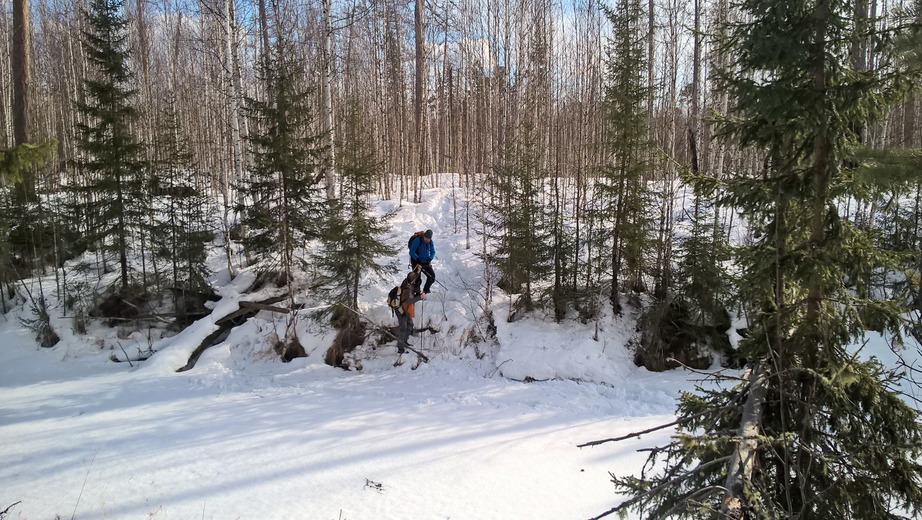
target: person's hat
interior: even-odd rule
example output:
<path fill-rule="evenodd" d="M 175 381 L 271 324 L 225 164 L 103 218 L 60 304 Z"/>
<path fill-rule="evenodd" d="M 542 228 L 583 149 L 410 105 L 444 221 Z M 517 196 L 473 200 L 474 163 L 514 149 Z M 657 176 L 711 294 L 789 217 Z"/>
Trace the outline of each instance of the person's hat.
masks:
<path fill-rule="evenodd" d="M 426 238 L 430 238 L 431 240 L 433 233 L 431 229 L 429 230 L 427 230 L 424 235 Z"/>

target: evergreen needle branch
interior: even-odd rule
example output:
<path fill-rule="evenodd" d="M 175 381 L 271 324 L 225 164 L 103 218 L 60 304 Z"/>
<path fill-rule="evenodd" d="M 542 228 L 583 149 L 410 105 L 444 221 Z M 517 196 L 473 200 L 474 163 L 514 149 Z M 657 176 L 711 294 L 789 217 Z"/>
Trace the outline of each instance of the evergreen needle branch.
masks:
<path fill-rule="evenodd" d="M 717 458 L 700 465 L 691 470 L 658 485 L 650 489 L 643 493 L 639 494 L 611 509 L 595 517 L 590 518 L 589 520 L 597 520 L 618 512 L 630 507 L 637 503 L 655 495 L 667 488 L 682 482 L 711 467 L 728 462 L 732 457 L 728 455 L 723 457 Z"/>
<path fill-rule="evenodd" d="M 726 491 L 726 488 L 722 486 L 709 486 L 693 492 L 683 498 L 679 499 L 674 506 L 661 515 L 652 520 L 663 520 L 686 510 L 689 503 L 700 501 L 713 494 Z"/>
<path fill-rule="evenodd" d="M 729 376 L 725 374 L 723 370 L 713 373 L 693 368 L 672 357 L 667 357 L 665 361 L 675 363 L 688 371 L 704 376 L 705 380 L 713 378 L 721 379 L 726 379 L 738 381 L 745 381 L 744 378 L 736 376 Z"/>
<path fill-rule="evenodd" d="M 620 437 L 611 438 L 593 441 L 577 445 L 578 448 L 594 446 L 610 442 L 618 442 L 668 428 L 673 426 L 686 424 L 700 417 L 731 409 L 738 408 L 740 405 L 732 404 L 713 409 L 709 409 L 697 414 L 679 419 L 678 420 L 663 424 L 644 430 L 630 433 Z"/>

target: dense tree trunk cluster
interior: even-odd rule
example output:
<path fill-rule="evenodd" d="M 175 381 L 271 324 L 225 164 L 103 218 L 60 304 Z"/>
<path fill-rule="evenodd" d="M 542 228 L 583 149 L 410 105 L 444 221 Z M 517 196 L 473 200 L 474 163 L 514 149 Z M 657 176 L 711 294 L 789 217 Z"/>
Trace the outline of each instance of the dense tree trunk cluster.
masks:
<path fill-rule="evenodd" d="M 699 236 L 720 239 L 733 214 L 692 204 L 677 180 L 685 170 L 723 179 L 729 172 L 760 170 L 763 154 L 716 138 L 711 116 L 729 111 L 726 94 L 714 89 L 715 72 L 729 59 L 709 37 L 721 22 L 738 16 L 725 0 L 686 2 L 654 0 L 634 6 L 631 55 L 612 54 L 621 35 L 599 0 L 557 2 L 464 0 L 459 2 L 208 0 L 133 0 L 122 5 L 139 117 L 133 132 L 146 147 L 144 159 L 163 154 L 154 141 L 174 111 L 180 118 L 176 133 L 188 146 L 196 183 L 221 196 L 230 220 L 237 196 L 236 189 L 256 160 L 246 143 L 254 124 L 244 111 L 244 99 L 262 99 L 270 88 L 258 72 L 272 51 L 274 16 L 284 21 L 293 61 L 301 64 L 294 79 L 312 93 L 310 134 L 321 136 L 326 144 L 317 173 L 329 199 L 336 196 L 335 135 L 348 123 L 349 106 L 361 106 L 379 168 L 375 189 L 384 196 L 418 200 L 422 187 L 457 181 L 476 199 L 474 176 L 504 171 L 514 146 L 534 148 L 533 166 L 554 190 L 557 221 L 575 222 L 576 228 L 550 225 L 556 236 L 553 278 L 555 306 L 574 293 L 596 293 L 600 284 L 610 284 L 609 301 L 620 306 L 618 294 L 651 289 L 661 298 L 677 290 L 674 265 L 695 248 L 683 248 L 681 226 L 691 220 L 697 223 Z M 82 85 L 94 73 L 82 43 L 88 22 L 80 15 L 90 3 L 44 0 L 27 5 L 19 0 L 0 12 L 0 22 L 14 45 L 0 47 L 0 64 L 14 73 L 0 80 L 4 96 L 0 105 L 0 147 L 18 144 L 27 126 L 31 142 L 57 141 L 57 152 L 49 167 L 36 172 L 41 190 L 52 191 L 85 175 L 73 161 L 81 156 L 76 131 L 88 116 L 73 107 L 85 101 Z M 898 103 L 884 120 L 862 131 L 873 146 L 919 146 L 919 104 L 911 97 Z M 868 12 L 865 25 L 896 24 L 901 5 L 863 2 L 853 8 Z M 848 47 L 853 63 L 874 63 L 877 50 L 859 37 Z M 626 96 L 636 119 L 618 120 L 613 93 Z M 644 151 L 625 141 L 629 127 L 650 144 Z M 624 75 L 634 74 L 635 87 L 622 84 Z M 868 219 L 880 208 L 858 208 Z M 685 265 L 704 269 L 701 257 Z M 693 216 L 676 210 L 694 206 Z M 31 28 L 27 46 L 20 35 Z M 505 196 L 491 189 L 491 200 Z"/>
<path fill-rule="evenodd" d="M 229 271 L 233 269 L 234 222 L 263 216 L 243 187 L 260 186 L 261 157 L 275 156 L 261 143 L 270 127 L 253 109 L 271 110 L 279 83 L 266 75 L 284 54 L 286 84 L 304 96 L 296 110 L 318 115 L 300 121 L 292 139 L 307 139 L 316 162 L 300 181 L 336 200 L 345 182 L 337 152 L 338 135 L 361 123 L 374 169 L 373 192 L 385 197 L 419 201 L 423 187 L 464 187 L 457 223 L 486 232 L 487 262 L 502 270 L 497 280 L 523 296 L 522 303 L 551 303 L 558 320 L 574 309 L 584 320 L 596 318 L 604 294 L 614 311 L 645 292 L 667 306 L 676 297 L 694 325 L 724 322 L 729 294 L 721 270 L 737 212 L 693 191 L 680 177 L 686 173 L 719 181 L 738 175 L 757 177 L 787 158 L 754 145 L 752 138 L 726 139 L 716 121 L 735 116 L 740 104 L 718 85 L 737 57 L 713 35 L 745 15 L 725 0 L 635 2 L 486 0 L 448 2 L 237 0 L 136 0 L 110 3 L 124 23 L 113 50 L 123 54 L 125 72 L 109 83 L 131 98 L 119 101 L 127 112 L 115 143 L 129 150 L 103 175 L 90 131 L 104 133 L 106 110 L 94 89 L 106 58 L 87 46 L 95 0 L 16 2 L 0 10 L 0 22 L 11 44 L 0 47 L 0 112 L 0 147 L 9 148 L 26 141 L 57 144 L 47 167 L 18 170 L 9 204 L 36 224 L 29 229 L 11 222 L 7 235 L 13 259 L 29 270 L 77 253 L 81 247 L 118 252 L 123 284 L 130 283 L 127 248 L 147 250 L 157 240 L 149 228 L 166 229 L 137 203 L 169 205 L 172 230 L 177 231 L 177 199 L 154 201 L 167 191 L 215 197 L 222 206 Z M 875 186 L 876 198 L 846 199 L 848 220 L 864 225 L 891 224 L 885 239 L 896 249 L 919 245 L 918 180 Z M 857 1 L 848 8 L 858 24 L 840 59 L 862 75 L 877 69 L 892 51 L 871 41 L 872 29 L 912 35 L 913 5 Z M 868 150 L 920 146 L 919 105 L 913 93 L 876 108 L 882 116 L 852 123 Z M 907 37 L 889 47 L 902 49 L 899 59 L 918 59 L 918 40 Z M 830 166 L 817 162 L 814 190 L 833 189 L 821 173 Z M 144 277 L 160 278 L 159 264 L 140 265 Z M 32 200 L 29 193 L 56 194 L 69 193 L 50 202 Z M 75 226 L 54 227 L 66 207 Z M 259 235 L 252 228 L 243 245 L 252 246 Z M 811 144 L 821 150 L 828 146 L 820 136 Z M 114 241 L 98 238 L 116 228 Z M 284 168 L 269 164 L 270 176 Z M 173 252 L 184 250 L 173 236 Z M 290 244 L 282 248 L 291 263 Z M 88 211 L 99 203 L 106 211 Z"/>

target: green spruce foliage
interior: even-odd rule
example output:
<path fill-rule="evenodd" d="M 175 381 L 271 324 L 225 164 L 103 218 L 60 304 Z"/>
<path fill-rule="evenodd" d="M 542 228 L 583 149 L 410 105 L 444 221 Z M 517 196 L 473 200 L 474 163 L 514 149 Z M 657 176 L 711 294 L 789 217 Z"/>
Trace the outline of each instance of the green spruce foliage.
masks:
<path fill-rule="evenodd" d="M 918 68 L 922 67 L 922 0 L 915 0 L 907 3 L 903 9 L 897 9 L 898 22 L 902 29 L 896 40 L 896 54 L 903 65 Z"/>
<path fill-rule="evenodd" d="M 497 230 L 490 236 L 497 244 L 490 261 L 500 269 L 499 287 L 511 294 L 519 295 L 517 302 L 510 311 L 510 320 L 518 309 L 532 312 L 543 284 L 547 283 L 554 266 L 553 222 L 545 210 L 544 193 L 546 174 L 540 167 L 537 145 L 532 132 L 525 126 L 517 138 L 509 140 L 499 162 L 490 178 L 493 201 L 489 209 L 492 229 Z"/>
<path fill-rule="evenodd" d="M 89 76 L 84 82 L 82 101 L 75 104 L 82 117 L 77 126 L 77 146 L 80 154 L 76 162 L 82 174 L 82 183 L 77 189 L 83 205 L 77 213 L 86 229 L 88 245 L 95 245 L 102 251 L 116 254 L 121 271 L 121 288 L 126 288 L 130 282 L 129 253 L 134 249 L 131 239 L 133 233 L 142 229 L 145 217 L 149 214 L 145 177 L 147 171 L 142 156 L 142 145 L 135 136 L 132 126 L 139 116 L 131 103 L 135 94 L 127 36 L 127 21 L 123 12 L 123 0 L 91 0 L 84 14 L 87 26 L 83 43 L 90 67 Z"/>
<path fill-rule="evenodd" d="M 587 299 L 580 304 L 579 311 L 583 319 L 597 318 L 604 302 L 608 300 L 607 285 L 607 278 L 611 270 L 612 257 L 608 243 L 610 236 L 608 225 L 609 215 L 608 211 L 609 201 L 607 197 L 602 197 L 597 184 L 588 190 L 587 201 L 583 214 L 585 223 L 580 231 L 579 240 L 579 245 L 585 252 L 585 261 L 581 266 L 581 274 L 587 293 Z"/>
<path fill-rule="evenodd" d="M 320 238 L 321 246 L 311 259 L 318 282 L 316 295 L 328 303 L 321 314 L 332 314 L 337 325 L 345 326 L 359 317 L 358 294 L 364 279 L 381 277 L 396 271 L 392 264 L 379 264 L 380 259 L 395 255 L 397 251 L 385 243 L 384 236 L 389 229 L 390 214 L 380 215 L 375 213 L 371 201 L 380 170 L 380 163 L 376 156 L 370 133 L 358 106 L 353 104 L 348 110 L 346 122 L 340 129 L 337 145 L 337 164 L 341 180 L 339 198 L 327 201 L 324 213 L 324 224 Z"/>
<path fill-rule="evenodd" d="M 20 267 L 26 266 L 26 259 L 37 251 L 43 250 L 44 241 L 36 238 L 40 234 L 47 234 L 45 219 L 38 218 L 42 215 L 40 204 L 36 201 L 30 201 L 14 191 L 22 186 L 21 180 L 24 171 L 37 169 L 48 162 L 54 150 L 56 142 L 50 141 L 39 145 L 28 143 L 0 150 L 0 180 L 4 199 L 3 214 L 0 218 L 6 222 L 3 226 L 4 247 L 9 247 L 12 254 L 18 258 Z"/>
<path fill-rule="evenodd" d="M 922 288 L 919 283 L 919 275 L 922 271 L 922 196 L 922 149 L 875 149 L 860 147 L 851 159 L 855 165 L 853 179 L 854 190 L 862 194 L 862 198 L 855 203 L 858 224 L 865 230 L 875 225 L 879 227 L 875 242 L 877 246 L 899 255 L 905 274 L 899 277 L 894 273 L 878 273 L 878 279 L 886 275 L 886 283 L 893 284 L 892 290 L 910 291 L 914 309 L 922 309 Z"/>
<path fill-rule="evenodd" d="M 22 178 L 22 172 L 27 169 L 33 169 L 42 165 L 47 162 L 56 144 L 55 140 L 38 145 L 26 143 L 21 145 L 6 149 L 0 150 L 0 178 L 9 184 L 20 182 Z"/>
<path fill-rule="evenodd" d="M 157 220 L 151 232 L 157 258 L 169 262 L 169 282 L 176 296 L 176 307 L 182 307 L 182 294 L 187 291 L 204 292 L 210 288 L 206 278 L 209 274 L 205 266 L 206 244 L 213 239 L 215 231 L 213 224 L 217 209 L 212 198 L 204 194 L 206 186 L 201 186 L 201 176 L 195 171 L 193 158 L 182 130 L 174 104 L 170 103 L 165 113 L 155 149 L 153 191 L 155 203 L 154 208 Z M 185 310 L 178 308 L 178 312 Z"/>
<path fill-rule="evenodd" d="M 679 328 L 698 344 L 718 353 L 729 354 L 729 343 L 726 332 L 731 326 L 728 302 L 733 300 L 732 276 L 726 267 L 731 254 L 727 231 L 719 225 L 718 208 L 714 202 L 697 195 L 690 216 L 690 227 L 687 235 L 679 240 L 679 261 L 675 271 L 676 283 L 671 305 L 673 309 L 681 309 L 682 323 Z"/>
<path fill-rule="evenodd" d="M 52 141 L 39 145 L 25 144 L 0 151 L 0 220 L 0 284 L 12 282 L 28 275 L 33 263 L 30 259 L 39 251 L 43 252 L 49 249 L 53 239 L 49 230 L 47 214 L 37 203 L 24 200 L 13 193 L 14 186 L 20 185 L 21 173 L 27 169 L 35 169 L 47 162 L 56 144 Z M 0 309 L 6 313 L 7 298 L 4 296 L 0 298 Z"/>
<path fill-rule="evenodd" d="M 698 190 L 735 209 L 756 228 L 753 243 L 739 246 L 732 254 L 739 267 L 738 291 L 750 325 L 739 352 L 749 363 L 745 376 L 732 388 L 687 394 L 680 399 L 678 430 L 671 444 L 652 450 L 648 468 L 638 477 L 614 477 L 619 490 L 634 497 L 610 512 L 632 507 L 648 519 L 680 514 L 685 518 L 856 519 L 891 519 L 912 516 L 922 508 L 922 432 L 918 412 L 899 396 L 896 375 L 848 347 L 873 329 L 899 339 L 906 298 L 871 286 L 874 273 L 898 269 L 895 256 L 876 247 L 873 222 L 862 228 L 841 215 L 843 202 L 864 196 L 855 186 L 854 152 L 861 139 L 861 129 L 873 124 L 919 76 L 884 58 L 873 67 L 856 67 L 848 57 L 852 41 L 863 37 L 882 50 L 889 46 L 889 35 L 869 30 L 850 2 L 840 0 L 744 0 L 738 20 L 725 27 L 715 42 L 732 62 L 720 73 L 718 86 L 731 97 L 731 116 L 719 122 L 722 136 L 764 154 L 764 169 L 741 173 L 722 186 L 712 179 L 698 179 Z"/>
<path fill-rule="evenodd" d="M 296 59 L 297 55 L 282 33 L 275 38 L 270 56 L 261 67 L 261 75 L 266 87 L 264 99 L 247 98 L 246 110 L 251 119 L 249 141 L 253 162 L 249 176 L 241 185 L 241 223 L 246 226 L 248 234 L 242 241 L 247 250 L 276 264 L 287 280 L 291 279 L 293 267 L 302 263 L 294 253 L 308 241 L 319 237 L 324 215 L 316 177 L 322 149 L 319 136 L 312 131 L 313 116 L 310 107 L 311 90 L 304 86 L 303 68 Z"/>
<path fill-rule="evenodd" d="M 645 73 L 647 67 L 643 40 L 645 17 L 641 2 L 637 0 L 626 0 L 604 10 L 612 26 L 613 34 L 608 43 L 603 105 L 606 136 L 604 145 L 608 155 L 608 161 L 602 165 L 598 191 L 602 198 L 601 205 L 607 229 L 612 283 L 610 301 L 614 311 L 620 314 L 622 306 L 620 296 L 622 290 L 644 290 L 644 276 L 653 257 L 652 248 L 652 194 L 647 185 L 651 147 L 648 137 L 648 119 L 644 108 L 648 95 Z"/>

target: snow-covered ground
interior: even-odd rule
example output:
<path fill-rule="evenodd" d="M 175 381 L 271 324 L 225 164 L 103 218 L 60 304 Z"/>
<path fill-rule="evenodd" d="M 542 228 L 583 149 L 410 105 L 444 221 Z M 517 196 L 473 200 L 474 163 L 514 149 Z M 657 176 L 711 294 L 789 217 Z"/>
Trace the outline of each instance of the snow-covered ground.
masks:
<path fill-rule="evenodd" d="M 19 323 L 22 307 L 0 321 L 0 511 L 10 506 L 8 519 L 283 519 L 352 520 L 409 519 L 587 519 L 618 503 L 608 472 L 635 473 L 646 458 L 636 450 L 666 441 L 669 430 L 629 441 L 579 449 L 577 444 L 612 437 L 672 421 L 676 397 L 702 377 L 688 372 L 650 373 L 633 365 L 627 343 L 635 326 L 631 317 L 602 319 L 598 341 L 592 339 L 596 324 L 558 323 L 538 315 L 507 323 L 508 301 L 495 298 L 496 342 L 468 343 L 482 302 L 483 266 L 477 256 L 479 242 L 455 226 L 452 190 L 429 189 L 421 204 L 381 202 L 382 211 L 397 210 L 392 241 L 398 247 L 414 229 L 434 229 L 437 251 L 435 267 L 440 283 L 418 310 L 417 325 L 433 327 L 411 341 L 432 360 L 417 366 L 413 353 L 398 359 L 393 342 L 373 348 L 371 340 L 354 354 L 361 370 L 348 371 L 324 365 L 323 354 L 333 335 L 307 320 L 299 322 L 299 336 L 310 356 L 285 364 L 267 350 L 266 337 L 279 329 L 282 318 L 265 313 L 235 329 L 224 342 L 206 351 L 192 370 L 177 374 L 199 342 L 215 329 L 214 320 L 236 309 L 253 273 L 244 270 L 234 280 L 214 279 L 220 297 L 212 314 L 174 337 L 149 341 L 158 353 L 140 364 L 110 362 L 109 355 L 146 348 L 144 335 L 105 336 L 91 342 L 67 332 L 53 349 L 37 349 L 31 333 Z M 363 314 L 379 325 L 394 322 L 383 302 L 386 292 L 404 273 L 387 280 L 369 280 L 362 294 Z M 406 266 L 405 252 L 396 262 Z"/>
<path fill-rule="evenodd" d="M 561 381 L 521 383 L 499 377 L 488 363 L 437 359 L 412 371 L 409 366 L 358 372 L 329 368 L 308 357 L 289 363 L 257 363 L 226 350 L 207 354 L 196 369 L 182 374 L 164 370 L 131 370 L 95 355 L 68 360 L 62 350 L 37 351 L 29 338 L 8 323 L 3 332 L 0 417 L 0 497 L 7 505 L 21 500 L 9 518 L 52 519 L 57 515 L 87 519 L 434 519 L 587 518 L 617 503 L 607 473 L 637 467 L 643 457 L 633 452 L 644 441 L 579 449 L 575 444 L 625 433 L 669 420 L 676 391 L 687 386 L 682 373 L 652 374 L 637 370 L 617 386 Z"/>

